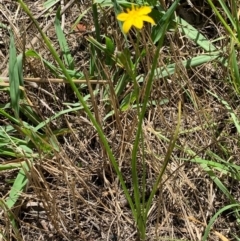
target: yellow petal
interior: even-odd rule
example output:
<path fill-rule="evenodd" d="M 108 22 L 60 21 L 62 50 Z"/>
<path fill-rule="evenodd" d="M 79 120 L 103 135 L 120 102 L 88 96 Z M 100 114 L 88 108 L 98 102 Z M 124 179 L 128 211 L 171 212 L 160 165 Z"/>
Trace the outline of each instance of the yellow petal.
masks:
<path fill-rule="evenodd" d="M 143 21 L 142 18 L 138 17 L 140 18 L 136 18 L 133 22 L 133 24 L 136 28 L 141 29 L 142 29 L 143 25 Z"/>
<path fill-rule="evenodd" d="M 147 6 L 142 6 L 144 7 L 139 8 L 137 12 L 138 12 L 139 15 L 145 15 L 149 14 L 152 10 L 151 8 Z"/>
<path fill-rule="evenodd" d="M 120 21 L 126 21 L 129 16 L 129 14 L 125 13 L 121 13 L 117 15 L 117 19 Z"/>
<path fill-rule="evenodd" d="M 123 27 L 121 28 L 123 28 L 123 32 L 126 33 L 128 33 L 133 24 L 132 23 L 132 19 L 128 20 L 123 23 Z"/>
<path fill-rule="evenodd" d="M 148 16 L 141 16 L 142 21 L 145 21 L 150 23 L 154 25 L 156 24 L 152 18 Z"/>

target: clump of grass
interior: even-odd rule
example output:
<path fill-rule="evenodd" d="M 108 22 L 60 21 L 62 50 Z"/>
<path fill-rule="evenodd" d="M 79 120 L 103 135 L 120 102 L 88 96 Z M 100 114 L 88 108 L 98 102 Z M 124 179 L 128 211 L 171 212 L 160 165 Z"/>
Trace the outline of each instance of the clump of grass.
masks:
<path fill-rule="evenodd" d="M 204 230 L 200 236 L 202 240 L 208 240 L 214 223 L 220 214 L 229 210 L 233 212 L 237 225 L 239 225 L 239 203 L 224 182 L 229 177 L 239 184 L 239 162 L 231 160 L 232 154 L 216 130 L 217 123 L 208 118 L 206 109 L 194 90 L 194 84 L 187 74 L 196 69 L 193 76 L 197 74 L 201 67 L 210 63 L 228 69 L 224 81 L 230 88 L 235 90 L 235 96 L 239 97 L 239 74 L 237 58 L 237 47 L 239 43 L 239 26 L 236 3 L 232 3 L 232 13 L 224 1 L 219 1 L 223 11 L 229 19 L 230 27 L 226 22 L 217 8 L 208 0 L 210 6 L 226 31 L 224 37 L 230 40 L 230 53 L 227 59 L 223 56 L 228 48 L 220 50 L 196 28 L 183 19 L 174 15 L 180 1 L 174 1 L 166 11 L 158 2 L 147 1 L 142 4 L 152 7 L 151 17 L 157 25 L 138 30 L 132 29 L 128 35 L 121 31 L 122 23 L 115 19 L 116 35 L 109 35 L 107 28 L 104 37 L 101 33 L 100 13 L 99 9 L 111 8 L 115 17 L 125 8 L 130 8 L 131 4 L 127 2 L 96 1 L 92 6 L 94 29 L 93 36 L 87 36 L 91 56 L 88 67 L 81 71 L 77 70 L 75 61 L 61 26 L 61 10 L 57 9 L 54 26 L 62 57 L 56 50 L 53 43 L 44 32 L 24 1 L 18 0 L 18 4 L 35 26 L 54 62 L 50 62 L 35 50 L 29 49 L 18 55 L 13 33 L 9 30 L 10 35 L 9 58 L 9 85 L 3 91 L 9 93 L 10 102 L 0 108 L 0 112 L 5 124 L 1 126 L 0 134 L 2 142 L 0 151 L 4 159 L 11 159 L 0 166 L 0 171 L 19 170 L 8 193 L 1 201 L 3 212 L 10 221 L 16 240 L 22 240 L 18 227 L 19 220 L 14 209 L 30 181 L 35 183 L 33 174 L 42 176 L 34 166 L 45 165 L 45 161 L 52 158 L 65 159 L 61 155 L 62 149 L 60 139 L 71 133 L 78 139 L 74 130 L 69 123 L 68 128 L 51 129 L 51 122 L 70 114 L 81 113 L 91 125 L 98 135 L 100 148 L 104 158 L 103 177 L 106 186 L 110 185 L 105 175 L 110 162 L 120 184 L 130 209 L 137 231 L 136 240 L 148 240 L 149 216 L 155 205 L 156 196 L 160 197 L 165 183 L 183 166 L 194 162 L 225 197 L 228 202 L 211 216 L 208 223 L 204 219 Z M 77 99 L 76 103 L 65 103 L 66 108 L 58 111 L 45 118 L 41 117 L 28 98 L 24 81 L 23 62 L 29 58 L 39 59 L 54 78 L 60 78 L 71 87 L 71 91 Z M 106 128 L 109 118 L 117 123 L 114 132 L 120 133 L 122 142 L 132 141 L 130 160 L 130 181 L 125 175 L 122 161 L 114 151 L 112 143 L 109 143 Z M 151 125 L 146 128 L 145 122 L 152 111 L 170 102 L 174 107 L 175 117 L 169 118 L 170 133 L 164 128 L 156 129 Z M 229 116 L 228 121 L 235 127 L 237 139 L 240 133 L 240 125 L 238 116 L 225 98 L 211 88 L 208 85 L 201 86 L 206 102 L 211 99 L 221 105 Z M 193 56 L 183 59 L 174 52 L 174 38 L 180 35 L 194 43 L 195 48 L 202 49 L 201 53 L 194 52 Z M 195 127 L 186 128 L 183 122 L 187 117 L 183 114 L 190 105 L 198 113 L 204 112 L 200 120 L 205 122 Z M 209 143 L 196 146 L 192 146 L 191 140 L 186 137 L 190 133 L 204 132 L 205 129 L 213 132 Z M 81 223 L 77 213 L 76 193 L 74 189 L 74 180 L 65 177 L 69 191 L 72 196 L 78 230 L 81 234 Z M 160 154 L 151 148 L 145 136 L 146 129 L 164 148 Z M 122 113 L 129 113 L 132 109 L 134 113 L 129 134 L 122 127 Z M 156 163 L 157 169 L 150 185 L 147 182 L 154 165 L 147 159 L 149 155 Z M 101 117 L 96 98 L 100 95 L 106 113 Z M 173 158 L 179 166 L 175 171 L 168 174 L 168 166 Z M 72 161 L 67 159 L 69 167 L 77 178 L 81 168 L 75 168 Z M 46 192 L 44 206 L 50 209 L 51 195 Z M 2 232 L 2 239 L 9 240 L 12 232 Z M 169 93 L 162 97 L 163 93 L 156 87 L 162 81 L 161 87 Z M 158 216 L 154 222 L 160 223 L 160 206 L 156 211 Z M 158 228 L 156 223 L 155 239 L 160 240 Z M 48 185 L 43 176 L 43 185 L 49 193 Z M 121 155 L 125 152 L 124 143 L 120 143 L 121 147 Z M 154 113 L 159 118 L 164 120 L 164 114 Z M 185 222 L 189 223 L 190 215 L 184 215 Z M 213 230 L 218 237 L 227 239 L 223 234 L 219 235 Z M 101 90 L 98 85 L 102 83 L 106 86 Z M 59 216 L 58 212 L 55 208 L 54 218 Z M 58 224 L 52 221 L 59 232 Z M 227 133 L 230 140 L 232 133 Z M 175 86 L 180 88 L 172 91 Z M 92 86 L 93 81 L 98 86 Z M 187 142 L 182 144 L 185 137 Z M 87 190 L 93 195 L 93 191 Z M 216 149 L 210 148 L 215 145 Z"/>

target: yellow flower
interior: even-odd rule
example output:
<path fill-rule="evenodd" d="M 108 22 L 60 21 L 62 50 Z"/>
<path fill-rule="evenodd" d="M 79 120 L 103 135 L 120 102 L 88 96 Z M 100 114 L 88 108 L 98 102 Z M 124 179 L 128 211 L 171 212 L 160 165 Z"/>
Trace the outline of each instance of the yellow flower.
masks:
<path fill-rule="evenodd" d="M 117 18 L 119 21 L 123 21 L 123 31 L 124 33 L 128 33 L 128 32 L 132 26 L 134 26 L 138 29 L 142 29 L 143 25 L 143 21 L 148 22 L 152 24 L 155 24 L 154 20 L 150 17 L 146 15 L 151 12 L 151 8 L 147 6 L 140 7 L 136 7 L 136 9 L 132 4 L 132 9 L 127 9 L 127 13 L 124 12 L 119 14 L 117 17 Z"/>

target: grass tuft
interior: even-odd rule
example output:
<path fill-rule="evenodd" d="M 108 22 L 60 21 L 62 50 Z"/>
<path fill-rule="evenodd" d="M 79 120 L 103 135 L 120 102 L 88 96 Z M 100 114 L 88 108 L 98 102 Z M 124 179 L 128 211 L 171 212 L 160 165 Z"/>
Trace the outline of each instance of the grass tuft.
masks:
<path fill-rule="evenodd" d="M 0 239 L 5 241 L 12 240 L 86 240 L 130 240 L 142 241 L 173 240 L 239 240 L 240 210 L 240 147 L 239 143 L 240 127 L 239 39 L 240 34 L 239 11 L 240 7 L 238 1 L 155 1 L 88 1 L 83 4 L 76 1 L 46 1 L 40 0 L 33 2 L 19 0 L 0 5 L 0 170 L 1 174 L 0 219 Z M 122 31 L 123 23 L 126 30 L 126 22 L 132 26 L 127 35 Z M 121 22 L 116 18 L 123 11 L 128 18 Z M 146 8 L 133 8 L 133 6 L 149 6 Z M 155 26 L 147 23 L 154 19 Z M 151 7 L 151 13 L 144 13 Z"/>

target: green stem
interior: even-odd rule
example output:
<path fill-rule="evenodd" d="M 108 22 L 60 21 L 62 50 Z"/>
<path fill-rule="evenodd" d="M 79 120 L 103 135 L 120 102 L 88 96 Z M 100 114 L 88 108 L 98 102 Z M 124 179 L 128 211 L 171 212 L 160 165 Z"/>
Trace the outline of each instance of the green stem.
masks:
<path fill-rule="evenodd" d="M 119 169 L 118 165 L 114 156 L 109 146 L 102 129 L 101 128 L 94 117 L 76 86 L 71 77 L 68 73 L 63 63 L 59 57 L 59 55 L 53 47 L 50 41 L 41 29 L 38 23 L 34 18 L 27 6 L 22 0 L 18 0 L 18 1 L 22 8 L 27 14 L 33 22 L 41 35 L 50 52 L 62 70 L 69 84 L 75 93 L 83 107 L 88 116 L 95 127 L 102 142 L 105 148 L 107 153 L 116 173 L 117 173 L 118 177 L 123 189 L 124 193 L 133 213 L 134 217 L 136 218 L 134 214 L 135 210 L 134 205 L 131 198 L 124 181 L 123 178 L 122 174 Z"/>
<path fill-rule="evenodd" d="M 159 184 L 162 179 L 163 175 L 164 174 L 169 161 L 171 156 L 171 154 L 175 146 L 175 145 L 178 135 L 180 127 L 181 119 L 181 102 L 179 102 L 178 111 L 178 121 L 176 129 L 173 137 L 170 141 L 168 149 L 164 159 L 163 165 L 161 169 L 160 173 L 153 187 L 149 198 L 147 203 L 146 208 L 145 217 L 143 218 L 147 219 L 147 215 L 150 208 L 150 206 L 152 202 L 152 200 L 158 188 Z"/>
<path fill-rule="evenodd" d="M 229 26 L 224 19 L 215 6 L 212 1 L 213 0 L 208 0 L 209 5 L 210 5 L 214 12 L 217 16 L 225 28 L 226 30 L 237 43 L 239 44 L 239 42 L 231 28 Z"/>

